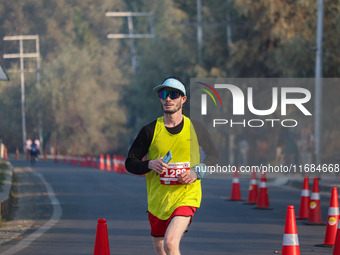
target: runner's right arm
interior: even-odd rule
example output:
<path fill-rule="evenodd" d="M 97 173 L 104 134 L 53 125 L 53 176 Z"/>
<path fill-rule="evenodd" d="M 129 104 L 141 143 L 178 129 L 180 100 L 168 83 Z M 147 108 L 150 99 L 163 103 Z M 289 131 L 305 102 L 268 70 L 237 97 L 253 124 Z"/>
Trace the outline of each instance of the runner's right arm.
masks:
<path fill-rule="evenodd" d="M 151 171 L 148 166 L 150 160 L 147 160 L 143 161 L 143 157 L 147 154 L 149 147 L 151 144 L 156 124 L 156 121 L 155 121 L 143 127 L 137 136 L 132 145 L 128 153 L 128 154 L 127 158 L 125 162 L 125 166 L 128 172 L 139 175 L 147 174 L 150 170 Z"/>

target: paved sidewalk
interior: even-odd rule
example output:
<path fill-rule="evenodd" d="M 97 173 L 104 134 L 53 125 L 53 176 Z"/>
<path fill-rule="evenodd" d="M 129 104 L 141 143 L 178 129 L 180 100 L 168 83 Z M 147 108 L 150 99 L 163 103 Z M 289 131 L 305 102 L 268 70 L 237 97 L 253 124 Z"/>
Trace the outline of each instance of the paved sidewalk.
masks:
<path fill-rule="evenodd" d="M 319 179 L 319 188 L 320 192 L 324 192 L 331 193 L 333 187 L 340 188 L 340 179 L 339 177 L 335 178 L 323 177 Z M 300 178 L 292 178 L 288 180 L 287 181 L 286 185 L 290 186 L 295 188 L 302 189 L 303 185 L 303 179 L 302 177 Z M 309 186 L 311 191 L 312 191 L 314 179 L 314 177 L 309 177 Z"/>
<path fill-rule="evenodd" d="M 275 186 L 280 186 L 284 185 L 292 187 L 298 189 L 302 189 L 304 179 L 304 175 L 302 173 L 288 174 L 267 173 L 266 176 L 268 185 Z M 331 189 L 334 187 L 340 188 L 340 175 L 329 174 L 325 174 L 319 178 L 319 186 L 320 192 L 327 192 L 331 193 Z M 212 174 L 207 174 L 204 178 L 228 179 L 233 179 L 233 173 L 214 173 Z M 250 180 L 251 176 L 251 173 L 239 173 L 239 180 Z M 312 190 L 314 178 L 319 176 L 315 174 L 308 174 L 309 180 L 310 190 Z M 258 183 L 260 182 L 261 174 L 257 172 L 257 179 Z"/>
<path fill-rule="evenodd" d="M 29 167 L 16 167 L 13 171 L 16 177 L 16 183 L 11 184 L 16 186 L 15 190 L 12 194 L 15 199 L 15 203 L 13 206 L 13 215 L 11 215 L 12 219 L 8 221 L 3 221 L 0 228 L 0 246 L 12 240 L 18 240 L 22 239 L 24 234 L 31 230 L 37 229 L 40 225 L 35 224 L 36 220 L 39 219 L 41 214 L 43 213 L 39 205 L 44 197 L 46 192 L 39 179 L 34 175 L 32 173 Z M 8 190 L 4 190 L 1 195 L 4 196 L 9 196 Z"/>

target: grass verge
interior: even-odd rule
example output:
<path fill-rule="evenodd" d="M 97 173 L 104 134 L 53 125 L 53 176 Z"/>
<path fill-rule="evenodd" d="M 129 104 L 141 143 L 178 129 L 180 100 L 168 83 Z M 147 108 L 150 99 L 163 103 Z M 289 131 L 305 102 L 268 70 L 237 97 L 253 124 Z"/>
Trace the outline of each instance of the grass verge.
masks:
<path fill-rule="evenodd" d="M 2 186 L 5 179 L 5 171 L 7 170 L 8 166 L 6 163 L 7 162 L 1 161 L 0 162 L 0 191 L 2 191 Z"/>

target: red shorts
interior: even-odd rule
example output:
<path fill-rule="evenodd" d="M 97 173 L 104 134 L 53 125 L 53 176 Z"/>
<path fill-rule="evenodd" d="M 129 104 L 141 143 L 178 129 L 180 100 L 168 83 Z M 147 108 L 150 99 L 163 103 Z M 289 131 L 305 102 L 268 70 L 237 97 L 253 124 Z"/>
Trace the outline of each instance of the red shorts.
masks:
<path fill-rule="evenodd" d="M 158 218 L 149 212 L 149 220 L 151 228 L 151 235 L 155 237 L 164 237 L 168 226 L 170 223 L 173 217 L 178 216 L 192 217 L 195 213 L 197 209 L 196 207 L 186 206 L 183 206 L 176 208 L 169 218 L 170 219 L 164 220 L 162 220 Z M 189 224 L 190 226 L 191 221 L 191 219 Z"/>

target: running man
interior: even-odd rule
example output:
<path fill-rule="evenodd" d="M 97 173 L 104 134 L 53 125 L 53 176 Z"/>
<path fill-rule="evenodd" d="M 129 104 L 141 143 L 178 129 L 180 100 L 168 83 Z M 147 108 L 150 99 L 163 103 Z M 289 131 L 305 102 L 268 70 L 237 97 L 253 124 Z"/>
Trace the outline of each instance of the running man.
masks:
<path fill-rule="evenodd" d="M 206 165 L 213 165 L 217 163 L 219 155 L 209 134 L 202 124 L 194 122 L 182 114 L 183 105 L 187 99 L 185 87 L 178 79 L 168 78 L 162 84 L 153 88 L 159 97 L 164 115 L 143 127 L 136 138 L 129 151 L 125 164 L 128 171 L 134 174 L 146 174 L 148 209 L 151 232 L 155 249 L 158 255 L 170 254 L 174 255 L 180 254 L 179 245 L 183 234 L 191 222 L 192 217 L 201 203 L 201 179 L 206 172 Z M 200 158 L 199 146 L 203 149 L 206 156 L 202 164 Z M 171 154 L 169 163 L 164 162 L 163 159 L 170 150 Z M 146 154 L 147 160 L 141 161 Z"/>

